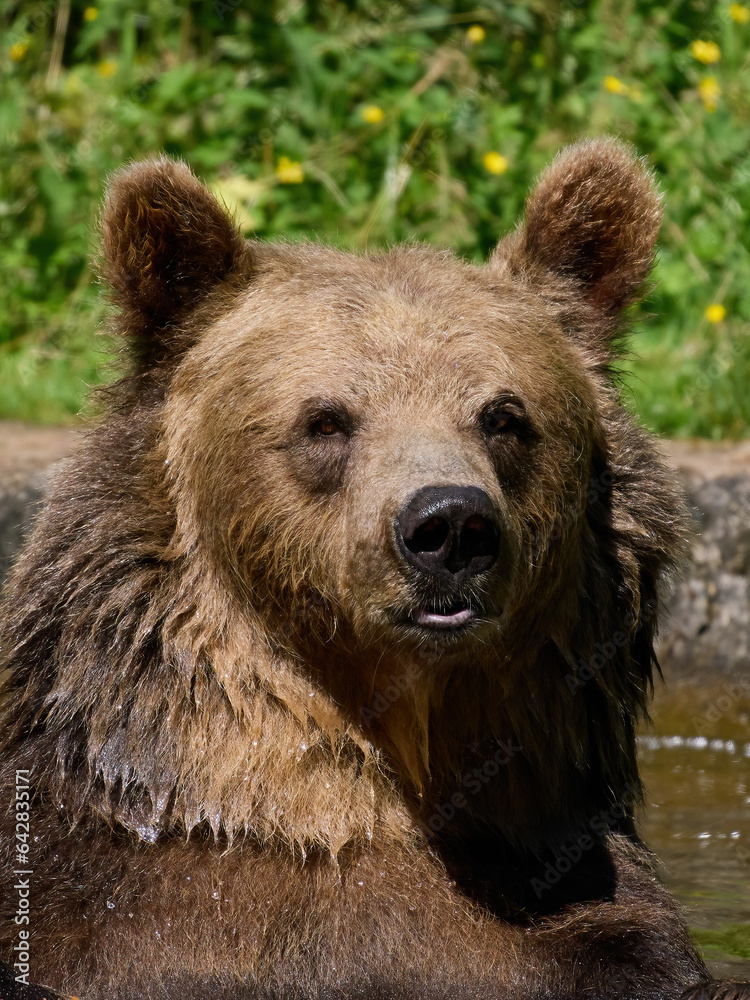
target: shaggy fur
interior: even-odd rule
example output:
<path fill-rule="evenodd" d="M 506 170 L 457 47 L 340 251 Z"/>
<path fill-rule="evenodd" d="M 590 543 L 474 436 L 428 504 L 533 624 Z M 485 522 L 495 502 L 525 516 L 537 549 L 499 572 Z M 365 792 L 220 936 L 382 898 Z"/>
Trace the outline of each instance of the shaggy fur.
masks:
<path fill-rule="evenodd" d="M 131 374 L 114 390 L 110 414 L 62 468 L 9 586 L 4 607 L 0 782 L 10 791 L 18 768 L 29 769 L 33 785 L 33 979 L 86 1000 L 309 998 L 670 998 L 708 980 L 676 905 L 655 879 L 651 859 L 634 834 L 633 812 L 641 797 L 633 733 L 651 684 L 659 581 L 683 550 L 683 508 L 669 474 L 623 409 L 610 371 L 624 307 L 636 297 L 651 265 L 661 209 L 650 176 L 628 151 L 609 141 L 569 148 L 544 174 L 529 200 L 526 221 L 481 269 L 420 246 L 360 257 L 317 246 L 247 244 L 186 166 L 161 158 L 125 168 L 111 182 L 102 220 L 103 274 L 112 289 L 133 359 Z M 497 513 L 501 541 L 494 565 L 451 591 L 407 565 L 394 544 L 394 520 L 410 496 L 433 484 L 481 488 Z M 13 816 L 2 828 L 0 956 L 13 962 Z M 413 625 L 417 610 L 457 601 L 475 610 L 470 627 L 433 632 Z"/>

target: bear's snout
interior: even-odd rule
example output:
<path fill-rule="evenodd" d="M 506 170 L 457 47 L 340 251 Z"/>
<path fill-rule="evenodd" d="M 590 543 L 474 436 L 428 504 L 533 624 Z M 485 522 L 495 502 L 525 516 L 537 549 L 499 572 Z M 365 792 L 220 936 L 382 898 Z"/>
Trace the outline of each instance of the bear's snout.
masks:
<path fill-rule="evenodd" d="M 399 512 L 395 524 L 396 537 L 402 556 L 411 567 L 422 573 L 449 580 L 452 584 L 457 584 L 490 568 L 496 560 L 499 550 L 499 522 L 491 499 L 483 489 L 471 486 L 426 486 L 417 491 Z"/>

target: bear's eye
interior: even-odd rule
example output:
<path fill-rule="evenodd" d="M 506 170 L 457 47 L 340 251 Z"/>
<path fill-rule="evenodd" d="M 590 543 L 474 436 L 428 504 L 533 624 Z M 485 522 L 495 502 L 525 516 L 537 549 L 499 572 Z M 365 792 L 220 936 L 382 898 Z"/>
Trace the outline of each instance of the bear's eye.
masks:
<path fill-rule="evenodd" d="M 509 435 L 520 438 L 526 438 L 532 432 L 527 420 L 526 409 L 522 400 L 514 394 L 508 393 L 502 393 L 494 399 L 488 402 L 479 415 L 478 424 L 482 432 L 488 437 L 502 437 Z"/>
<path fill-rule="evenodd" d="M 335 416 L 329 414 L 323 415 L 315 419 L 311 424 L 309 429 L 312 436 L 317 437 L 329 437 L 343 432 L 344 430 L 340 423 Z"/>
<path fill-rule="evenodd" d="M 493 436 L 501 433 L 504 431 L 511 429 L 516 418 L 515 414 L 503 409 L 491 409 L 484 414 L 482 418 L 482 428 L 488 435 Z"/>

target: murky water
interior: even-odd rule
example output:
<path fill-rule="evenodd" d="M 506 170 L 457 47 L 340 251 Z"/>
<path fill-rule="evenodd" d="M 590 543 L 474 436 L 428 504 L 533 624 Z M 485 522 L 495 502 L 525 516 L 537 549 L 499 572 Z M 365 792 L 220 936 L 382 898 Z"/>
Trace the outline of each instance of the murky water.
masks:
<path fill-rule="evenodd" d="M 706 958 L 716 974 L 750 978 L 750 742 L 728 739 L 685 738 L 678 736 L 641 736 L 639 743 L 643 775 L 647 790 L 647 807 L 640 824 L 642 836 L 664 864 L 664 878 L 686 907 L 690 924 L 701 941 L 701 931 L 720 931 L 725 936 L 718 944 L 715 933 L 705 947 Z M 731 954 L 747 949 L 747 958 Z M 730 925 L 749 925 L 737 932 Z"/>

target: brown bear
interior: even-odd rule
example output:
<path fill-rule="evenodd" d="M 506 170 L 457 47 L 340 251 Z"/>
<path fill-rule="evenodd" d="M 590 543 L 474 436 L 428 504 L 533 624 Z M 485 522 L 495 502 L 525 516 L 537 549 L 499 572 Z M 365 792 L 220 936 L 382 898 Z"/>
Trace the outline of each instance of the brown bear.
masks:
<path fill-rule="evenodd" d="M 36 996 L 30 984 L 91 1000 L 398 1000 L 744 997 L 740 986 L 710 984 L 676 903 L 661 885 L 633 824 L 641 798 L 633 733 L 651 684 L 659 583 L 683 548 L 685 511 L 669 474 L 621 405 L 613 368 L 625 312 L 649 274 L 660 217 L 660 200 L 644 165 L 617 143 L 596 140 L 564 150 L 533 189 L 523 225 L 502 241 L 484 268 L 419 245 L 359 256 L 316 245 L 248 243 L 188 167 L 162 157 L 127 167 L 111 181 L 103 216 L 103 273 L 114 294 L 131 359 L 128 375 L 112 390 L 107 416 L 60 471 L 8 588 L 4 606 L 0 785 L 3 797 L 0 941 L 7 995 Z"/>

